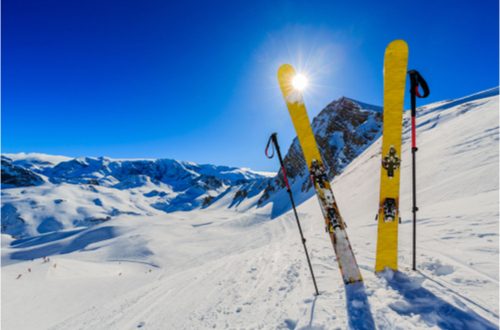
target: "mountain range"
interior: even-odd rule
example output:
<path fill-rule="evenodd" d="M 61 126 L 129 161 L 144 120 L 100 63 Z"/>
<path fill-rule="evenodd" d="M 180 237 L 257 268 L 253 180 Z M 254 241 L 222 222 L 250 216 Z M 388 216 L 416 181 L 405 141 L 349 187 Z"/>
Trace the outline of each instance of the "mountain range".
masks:
<path fill-rule="evenodd" d="M 170 159 L 146 159 L 122 160 L 103 157 L 95 158 L 88 157 L 72 158 L 39 154 L 3 154 L 2 159 L 2 233 L 11 234 L 18 238 L 78 226 L 88 226 L 106 221 L 121 214 L 154 214 L 158 211 L 166 212 L 185 211 L 209 207 L 215 203 L 242 211 L 250 207 L 261 207 L 269 203 L 273 203 L 273 218 L 285 212 L 290 208 L 286 199 L 282 198 L 284 184 L 282 180 L 281 171 L 274 175 L 245 169 L 178 161 Z M 326 106 L 313 121 L 312 125 L 331 178 L 342 171 L 349 163 L 379 137 L 381 132 L 382 108 L 343 97 Z M 312 196 L 313 192 L 298 140 L 294 140 L 285 157 L 287 171 L 299 203 Z M 105 196 L 120 195 L 119 203 L 108 203 Z M 52 200 L 38 201 L 40 195 L 51 196 Z"/>

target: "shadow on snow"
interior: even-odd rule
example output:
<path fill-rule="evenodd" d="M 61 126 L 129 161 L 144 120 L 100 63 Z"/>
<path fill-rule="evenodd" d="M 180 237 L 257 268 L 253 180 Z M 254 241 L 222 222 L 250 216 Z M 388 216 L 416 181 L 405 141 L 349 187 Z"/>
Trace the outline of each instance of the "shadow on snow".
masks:
<path fill-rule="evenodd" d="M 390 307 L 398 313 L 402 315 L 411 315 L 415 314 L 420 315 L 421 319 L 429 326 L 437 326 L 443 329 L 498 329 L 498 327 L 471 310 L 464 311 L 445 301 L 423 287 L 420 281 L 413 280 L 404 273 L 387 271 L 381 274 L 386 279 L 389 286 L 400 294 L 404 299 L 404 301 L 391 304 Z"/>
<path fill-rule="evenodd" d="M 358 282 L 344 286 L 345 287 L 348 319 L 349 323 L 349 327 L 352 329 L 359 329 L 363 330 L 376 329 L 372 314 L 363 282 Z"/>
<path fill-rule="evenodd" d="M 89 245 L 116 237 L 117 235 L 117 231 L 114 227 L 108 226 L 83 231 L 80 235 L 81 230 L 80 229 L 59 233 L 53 233 L 25 240 L 18 240 L 13 242 L 12 245 L 15 248 L 22 248 L 40 245 L 40 246 L 11 253 L 10 259 L 17 260 L 28 260 L 50 256 L 58 254 L 65 254 L 80 250 L 85 250 Z M 65 239 L 72 236 L 77 236 L 69 242 Z"/>

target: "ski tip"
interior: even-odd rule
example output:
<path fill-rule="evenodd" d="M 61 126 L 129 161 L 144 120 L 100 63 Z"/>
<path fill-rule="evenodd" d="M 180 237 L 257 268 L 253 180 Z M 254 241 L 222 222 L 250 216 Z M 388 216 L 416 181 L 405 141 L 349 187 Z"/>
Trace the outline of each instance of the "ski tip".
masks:
<path fill-rule="evenodd" d="M 295 70 L 292 65 L 288 64 L 284 64 L 279 67 L 277 74 L 278 82 L 287 103 L 289 102 L 292 103 L 301 101 L 300 93 L 295 90 L 292 85 L 293 78 L 296 74 Z"/>
<path fill-rule="evenodd" d="M 402 51 L 408 53 L 408 45 L 405 40 L 399 39 L 391 41 L 385 50 L 390 51 Z"/>
<path fill-rule="evenodd" d="M 292 78 L 295 74 L 295 71 L 292 65 L 288 64 L 284 64 L 280 66 L 277 73 L 279 82 L 281 83 L 283 82 L 287 82 L 290 83 Z"/>
<path fill-rule="evenodd" d="M 278 70 L 278 75 L 285 72 L 294 72 L 294 69 L 292 65 L 285 63 L 280 66 Z"/>

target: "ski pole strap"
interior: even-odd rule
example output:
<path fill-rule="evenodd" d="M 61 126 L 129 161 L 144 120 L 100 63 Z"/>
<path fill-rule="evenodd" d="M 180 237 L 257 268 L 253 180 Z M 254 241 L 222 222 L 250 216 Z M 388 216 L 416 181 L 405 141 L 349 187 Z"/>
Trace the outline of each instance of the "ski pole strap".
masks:
<path fill-rule="evenodd" d="M 274 157 L 275 151 L 274 141 L 273 136 L 275 139 L 276 133 L 273 133 L 270 137 L 268 141 L 265 149 L 265 153 L 266 157 L 270 159 Z M 269 147 L 271 147 L 271 154 L 269 154 Z"/>
<path fill-rule="evenodd" d="M 408 72 L 410 76 L 411 86 L 410 92 L 416 96 L 420 98 L 425 98 L 429 96 L 430 92 L 427 82 L 425 80 L 420 74 L 417 70 L 411 70 Z M 420 94 L 419 86 L 423 89 L 423 94 Z"/>

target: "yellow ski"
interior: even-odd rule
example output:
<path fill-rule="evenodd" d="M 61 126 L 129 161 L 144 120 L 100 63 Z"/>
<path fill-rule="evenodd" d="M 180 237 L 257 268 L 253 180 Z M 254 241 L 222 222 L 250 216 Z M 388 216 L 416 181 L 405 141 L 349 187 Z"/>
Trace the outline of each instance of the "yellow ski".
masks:
<path fill-rule="evenodd" d="M 291 65 L 285 64 L 278 69 L 278 81 L 295 128 L 314 187 L 316 191 L 325 222 L 327 232 L 330 236 L 344 282 L 346 284 L 363 281 L 345 229 L 345 224 L 339 212 L 327 175 L 310 123 L 301 92 L 295 89 L 292 85 L 292 81 L 296 74 L 294 69 Z"/>
<path fill-rule="evenodd" d="M 402 122 L 408 55 L 408 46 L 404 40 L 395 40 L 389 44 L 385 51 L 384 66 L 384 102 L 383 123 L 382 154 L 380 185 L 380 194 L 378 214 L 378 231 L 375 272 L 379 272 L 387 268 L 398 270 L 398 235 L 399 213 L 400 170 L 401 156 Z"/>

